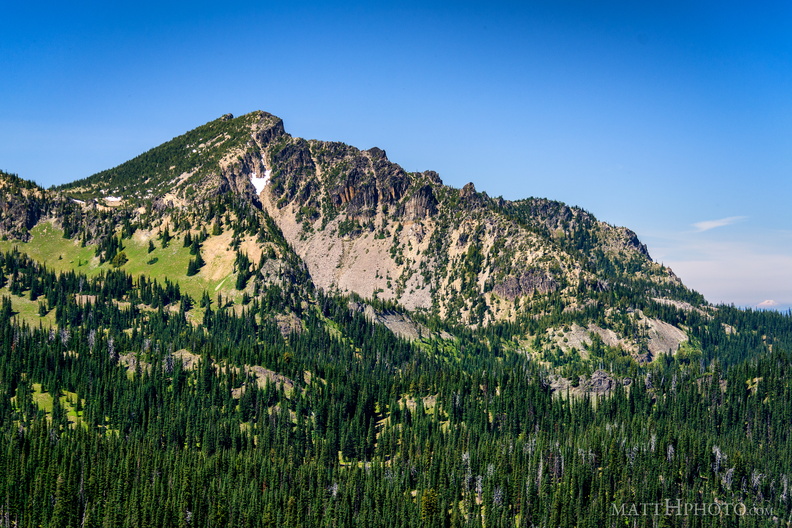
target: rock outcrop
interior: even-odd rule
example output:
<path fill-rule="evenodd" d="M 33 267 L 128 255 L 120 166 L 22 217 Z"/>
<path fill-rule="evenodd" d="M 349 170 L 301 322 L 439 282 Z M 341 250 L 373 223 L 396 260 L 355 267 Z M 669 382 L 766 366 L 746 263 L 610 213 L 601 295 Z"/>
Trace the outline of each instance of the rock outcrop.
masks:
<path fill-rule="evenodd" d="M 497 295 L 510 300 L 514 300 L 519 297 L 525 295 L 531 295 L 535 293 L 544 294 L 553 292 L 557 290 L 558 284 L 548 271 L 534 268 L 526 271 L 517 277 L 512 276 L 508 277 L 502 282 L 494 286 L 493 290 Z"/>

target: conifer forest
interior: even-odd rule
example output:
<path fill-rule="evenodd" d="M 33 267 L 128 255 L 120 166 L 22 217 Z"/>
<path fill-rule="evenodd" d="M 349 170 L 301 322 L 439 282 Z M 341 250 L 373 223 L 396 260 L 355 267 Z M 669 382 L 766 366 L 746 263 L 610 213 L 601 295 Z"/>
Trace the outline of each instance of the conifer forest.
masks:
<path fill-rule="evenodd" d="M 290 137 L 276 117 L 260 112 L 238 118 L 224 116 L 114 169 L 49 191 L 11 174 L 0 174 L 0 527 L 98 528 L 297 527 L 782 527 L 792 520 L 792 313 L 712 305 L 651 257 L 632 231 L 602 223 L 584 210 L 538 198 L 509 203 L 474 190 L 445 187 L 435 173 L 409 173 L 387 160 L 383 151 Z"/>

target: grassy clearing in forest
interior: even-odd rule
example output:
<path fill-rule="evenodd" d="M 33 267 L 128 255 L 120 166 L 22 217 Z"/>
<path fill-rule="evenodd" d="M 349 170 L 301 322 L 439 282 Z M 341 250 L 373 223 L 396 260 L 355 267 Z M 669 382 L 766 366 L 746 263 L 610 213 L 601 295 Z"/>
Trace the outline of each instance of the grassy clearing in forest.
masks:
<path fill-rule="evenodd" d="M 52 327 L 55 323 L 55 311 L 51 310 L 43 317 L 39 315 L 39 300 L 32 301 L 26 296 L 21 296 L 12 295 L 7 286 L 0 289 L 0 298 L 5 297 L 9 297 L 11 301 L 14 317 L 17 322 L 24 322 L 32 327 L 38 327 L 40 323 L 45 328 Z M 46 302 L 42 297 L 42 302 Z"/>
<path fill-rule="evenodd" d="M 202 256 L 207 264 L 195 275 L 190 277 L 186 274 L 189 261 L 195 258 L 180 238 L 173 238 L 165 248 L 156 236 L 148 232 L 138 231 L 132 238 L 123 240 L 123 251 L 129 260 L 120 268 L 134 277 L 143 275 L 164 284 L 165 279 L 178 283 L 182 291 L 198 301 L 206 290 L 213 299 L 219 293 L 234 299 L 238 293 L 235 289 L 235 274 L 229 271 L 233 268 L 234 254 L 228 247 L 230 232 L 209 238 L 203 245 Z M 113 268 L 109 262 L 101 263 L 95 255 L 95 246 L 80 247 L 80 241 L 63 238 L 63 230 L 49 221 L 44 221 L 32 228 L 30 241 L 0 240 L 0 251 L 10 251 L 16 248 L 55 272 L 74 271 L 91 277 Z M 37 301 L 32 302 L 23 298 L 13 297 L 14 309 L 24 321 L 37 326 L 40 320 Z M 47 322 L 51 325 L 54 321 L 54 314 L 48 316 Z M 153 251 L 149 252 L 149 240 L 155 245 Z"/>

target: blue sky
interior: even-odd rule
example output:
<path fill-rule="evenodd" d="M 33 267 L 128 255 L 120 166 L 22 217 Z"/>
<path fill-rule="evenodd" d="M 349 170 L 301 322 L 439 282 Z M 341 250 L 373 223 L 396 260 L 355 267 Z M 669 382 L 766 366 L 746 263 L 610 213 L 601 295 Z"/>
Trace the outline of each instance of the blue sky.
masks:
<path fill-rule="evenodd" d="M 16 3 L 4 6 L 0 26 L 0 168 L 47 186 L 80 178 L 115 165 L 222 114 L 266 110 L 283 118 L 288 132 L 301 137 L 343 141 L 362 148 L 379 146 L 408 170 L 436 169 L 447 184 L 459 187 L 472 180 L 479 190 L 513 199 L 540 195 L 583 207 L 605 221 L 635 229 L 652 254 L 710 300 L 751 306 L 770 298 L 785 307 L 792 302 L 792 3 L 771 1 L 750 5 L 745 2 L 498 2 L 486 6 L 480 2 L 188 2 Z"/>

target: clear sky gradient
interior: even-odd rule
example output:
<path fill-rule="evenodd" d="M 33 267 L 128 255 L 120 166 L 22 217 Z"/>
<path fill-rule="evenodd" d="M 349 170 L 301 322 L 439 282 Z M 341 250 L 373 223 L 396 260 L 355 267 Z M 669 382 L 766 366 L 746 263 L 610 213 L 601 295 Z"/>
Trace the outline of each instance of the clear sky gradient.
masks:
<path fill-rule="evenodd" d="M 361 148 L 380 147 L 408 170 L 436 169 L 447 184 L 459 187 L 472 180 L 478 189 L 510 199 L 539 195 L 581 206 L 609 223 L 628 226 L 648 245 L 653 258 L 670 266 L 686 283 L 712 301 L 751 306 L 770 299 L 786 308 L 792 301 L 792 2 L 771 0 L 766 2 L 568 2 L 358 2 L 17 2 L 4 4 L 0 21 L 0 168 L 48 186 L 77 179 L 119 164 L 152 147 L 223 114 L 266 110 L 283 118 L 288 132 L 300 137 L 343 141 Z"/>

